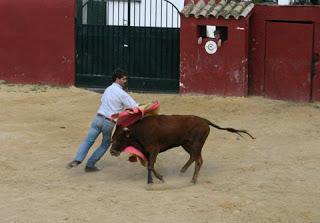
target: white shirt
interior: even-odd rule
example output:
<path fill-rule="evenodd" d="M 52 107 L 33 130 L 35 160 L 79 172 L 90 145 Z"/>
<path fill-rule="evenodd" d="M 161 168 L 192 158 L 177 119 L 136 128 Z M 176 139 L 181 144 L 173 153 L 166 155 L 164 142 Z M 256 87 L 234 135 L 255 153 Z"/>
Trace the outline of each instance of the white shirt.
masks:
<path fill-rule="evenodd" d="M 119 84 L 115 83 L 113 83 L 113 84 L 106 88 L 101 98 L 101 104 L 99 108 L 97 113 L 98 113 L 110 118 L 112 114 L 118 113 L 122 111 L 126 108 L 131 108 L 138 107 L 138 103 L 126 92 L 125 92 Z"/>

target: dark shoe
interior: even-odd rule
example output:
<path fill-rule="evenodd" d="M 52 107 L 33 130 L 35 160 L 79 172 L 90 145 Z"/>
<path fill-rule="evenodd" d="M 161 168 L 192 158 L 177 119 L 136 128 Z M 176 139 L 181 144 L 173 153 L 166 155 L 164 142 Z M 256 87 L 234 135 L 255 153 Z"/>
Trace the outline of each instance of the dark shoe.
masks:
<path fill-rule="evenodd" d="M 69 162 L 66 167 L 68 169 L 70 169 L 74 167 L 77 167 L 81 162 L 76 160 L 72 160 L 74 161 Z"/>
<path fill-rule="evenodd" d="M 85 172 L 96 172 L 100 170 L 101 169 L 99 169 L 96 167 L 95 166 L 93 167 L 86 166 L 85 168 Z"/>

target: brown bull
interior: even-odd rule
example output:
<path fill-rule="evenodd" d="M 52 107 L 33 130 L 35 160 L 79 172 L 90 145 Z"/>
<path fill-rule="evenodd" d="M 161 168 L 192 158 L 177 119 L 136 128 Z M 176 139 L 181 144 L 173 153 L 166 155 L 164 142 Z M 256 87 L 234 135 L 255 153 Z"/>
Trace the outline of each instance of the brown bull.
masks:
<path fill-rule="evenodd" d="M 245 130 L 238 130 L 231 128 L 222 128 L 203 118 L 197 116 L 185 115 L 158 115 L 156 116 L 149 116 L 127 127 L 117 126 L 117 127 L 112 137 L 112 146 L 110 151 L 112 155 L 117 156 L 128 146 L 133 146 L 142 152 L 146 157 L 148 161 L 147 170 L 148 168 L 148 184 L 153 183 L 151 171 L 159 180 L 163 181 L 163 177 L 155 171 L 154 166 L 155 161 L 158 154 L 174 147 L 182 146 L 189 154 L 190 158 L 182 168 L 181 173 L 185 172 L 191 164 L 195 161 L 195 168 L 192 180 L 191 182 L 196 183 L 199 171 L 203 163 L 201 152 L 203 146 L 210 131 L 209 125 L 218 129 L 227 131 L 241 135 L 240 133 L 246 134 L 253 139 L 255 138 Z"/>

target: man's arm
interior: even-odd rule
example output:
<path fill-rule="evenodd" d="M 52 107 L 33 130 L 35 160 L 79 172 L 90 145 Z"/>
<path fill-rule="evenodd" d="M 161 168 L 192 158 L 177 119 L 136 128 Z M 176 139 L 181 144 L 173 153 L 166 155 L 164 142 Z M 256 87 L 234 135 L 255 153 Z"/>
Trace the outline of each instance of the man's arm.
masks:
<path fill-rule="evenodd" d="M 122 100 L 123 105 L 124 103 L 125 108 L 131 108 L 138 107 L 139 105 L 128 93 L 124 92 L 123 93 L 123 94 L 121 98 Z"/>

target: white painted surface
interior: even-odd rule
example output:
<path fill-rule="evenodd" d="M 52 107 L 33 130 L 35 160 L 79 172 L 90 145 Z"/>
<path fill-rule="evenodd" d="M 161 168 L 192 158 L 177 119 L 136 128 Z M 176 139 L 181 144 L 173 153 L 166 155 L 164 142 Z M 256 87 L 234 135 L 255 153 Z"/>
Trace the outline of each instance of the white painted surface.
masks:
<path fill-rule="evenodd" d="M 175 8 L 164 0 L 141 0 L 140 2 L 136 2 L 132 1 L 130 6 L 131 14 L 130 22 L 132 26 L 157 27 L 173 27 L 175 28 L 180 27 L 180 16 Z M 124 26 L 128 25 L 128 2 L 119 1 L 115 0 L 116 1 L 106 1 L 107 15 L 106 22 L 107 20 L 107 25 L 117 25 Z M 184 0 L 167 0 L 170 2 L 180 11 L 183 10 Z M 87 8 L 85 5 L 83 8 L 83 23 L 86 24 L 87 22 Z M 84 4 L 87 0 L 83 0 Z"/>
<path fill-rule="evenodd" d="M 278 5 L 290 5 L 290 0 L 278 0 Z"/>

